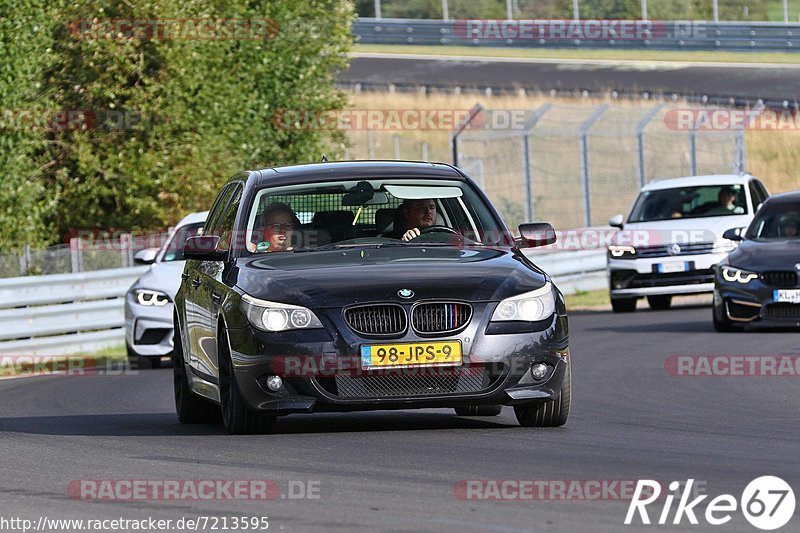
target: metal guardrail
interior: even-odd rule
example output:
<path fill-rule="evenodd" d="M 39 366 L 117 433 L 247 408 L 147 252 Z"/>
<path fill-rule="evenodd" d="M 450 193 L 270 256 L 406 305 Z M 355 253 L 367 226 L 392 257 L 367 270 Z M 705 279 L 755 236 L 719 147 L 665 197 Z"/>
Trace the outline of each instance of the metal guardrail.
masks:
<path fill-rule="evenodd" d="M 137 267 L 73 274 L 53 275 L 0 279 L 0 355 L 61 355 L 92 352 L 124 342 L 124 296 L 131 285 L 149 267 Z M 538 253 L 532 250 L 527 253 L 529 257 L 551 275 L 565 295 L 579 291 L 602 289 L 607 286 L 605 252 L 598 250 Z"/>
<path fill-rule="evenodd" d="M 124 342 L 124 296 L 131 285 L 149 267 L 136 267 L 120 269 L 100 270 L 86 273 L 34 276 L 0 279 L 0 355 L 58 355 L 91 352 Z"/>
<path fill-rule="evenodd" d="M 733 51 L 797 51 L 800 47 L 800 23 L 753 22 L 661 21 L 607 21 L 489 20 L 485 21 L 393 19 L 360 18 L 354 23 L 353 30 L 361 44 L 395 44 L 480 46 L 511 48 L 592 48 Z M 630 22 L 632 29 L 629 38 L 615 23 Z"/>

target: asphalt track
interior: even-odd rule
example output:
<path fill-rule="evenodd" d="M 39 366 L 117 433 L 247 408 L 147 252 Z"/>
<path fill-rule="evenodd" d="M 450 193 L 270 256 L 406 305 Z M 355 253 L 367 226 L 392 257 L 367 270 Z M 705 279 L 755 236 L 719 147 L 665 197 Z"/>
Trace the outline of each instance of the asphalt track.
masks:
<path fill-rule="evenodd" d="M 289 531 L 635 531 L 645 526 L 623 526 L 628 501 L 469 501 L 454 497 L 454 484 L 466 479 L 589 480 L 700 480 L 711 497 L 728 492 L 738 498 L 747 482 L 762 475 L 778 475 L 800 490 L 800 461 L 798 457 L 800 397 L 797 377 L 674 377 L 665 372 L 664 361 L 670 355 L 799 354 L 797 333 L 716 334 L 711 328 L 709 307 L 692 306 L 618 316 L 608 312 L 573 313 L 570 319 L 574 394 L 572 415 L 563 429 L 520 429 L 508 407 L 498 417 L 462 418 L 447 410 L 300 415 L 280 419 L 276 435 L 231 437 L 214 425 L 181 426 L 174 417 L 170 369 L 121 376 L 41 377 L 0 382 L 0 444 L 4 467 L 0 482 L 0 505 L 3 517 L 174 519 L 202 516 L 269 516 L 270 530 Z M 277 479 L 286 497 L 289 480 L 318 483 L 319 499 L 276 499 L 272 501 L 90 501 L 68 497 L 69 481 L 85 479 Z M 720 531 L 719 527 L 688 525 L 685 519 L 682 526 L 651 526 L 649 530 Z M 724 531 L 756 531 L 738 511 Z M 784 530 L 798 530 L 798 516 Z M 655 521 L 661 507 L 650 512 Z"/>
<path fill-rule="evenodd" d="M 731 97 L 741 105 L 745 101 L 753 102 L 760 98 L 770 105 L 780 106 L 785 99 L 793 107 L 800 93 L 800 70 L 796 65 L 712 64 L 645 61 L 537 60 L 527 59 L 420 56 L 411 55 L 400 57 L 389 54 L 360 54 L 353 58 L 349 69 L 340 74 L 339 82 L 350 85 L 383 86 L 389 85 L 478 88 L 523 88 L 539 91 L 557 90 L 566 92 L 585 91 L 592 93 L 607 93 L 615 90 L 622 94 L 639 94 L 643 93 L 697 97 L 707 96 L 712 100 L 725 102 Z"/>

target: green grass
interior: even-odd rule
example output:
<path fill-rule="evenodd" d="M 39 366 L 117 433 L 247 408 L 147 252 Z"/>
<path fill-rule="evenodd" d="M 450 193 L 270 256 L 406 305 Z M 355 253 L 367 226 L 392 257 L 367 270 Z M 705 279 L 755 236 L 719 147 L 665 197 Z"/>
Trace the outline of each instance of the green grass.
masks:
<path fill-rule="evenodd" d="M 568 311 L 571 311 L 601 307 L 610 306 L 608 290 L 585 291 L 579 291 L 574 294 L 569 295 L 565 295 L 566 304 Z"/>
<path fill-rule="evenodd" d="M 516 48 L 486 47 L 401 45 L 383 45 L 361 44 L 354 47 L 355 53 L 381 53 L 474 56 L 484 56 L 518 58 L 559 59 L 585 59 L 681 62 L 763 63 L 800 64 L 800 53 L 794 52 L 779 53 L 751 52 L 676 51 L 636 50 L 594 50 Z"/>

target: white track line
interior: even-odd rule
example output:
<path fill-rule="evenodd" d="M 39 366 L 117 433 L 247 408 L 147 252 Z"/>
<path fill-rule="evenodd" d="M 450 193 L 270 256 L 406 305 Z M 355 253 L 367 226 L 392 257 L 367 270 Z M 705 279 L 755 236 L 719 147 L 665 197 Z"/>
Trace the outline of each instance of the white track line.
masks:
<path fill-rule="evenodd" d="M 693 67 L 726 68 L 791 69 L 800 70 L 800 64 L 725 62 L 659 61 L 651 60 L 595 59 L 567 59 L 489 56 L 447 55 L 391 53 L 353 52 L 349 55 L 356 58 L 397 59 L 437 61 L 457 61 L 507 63 L 552 64 L 561 65 L 584 65 L 635 68 L 639 68 L 651 70 L 658 69 L 671 69 Z"/>

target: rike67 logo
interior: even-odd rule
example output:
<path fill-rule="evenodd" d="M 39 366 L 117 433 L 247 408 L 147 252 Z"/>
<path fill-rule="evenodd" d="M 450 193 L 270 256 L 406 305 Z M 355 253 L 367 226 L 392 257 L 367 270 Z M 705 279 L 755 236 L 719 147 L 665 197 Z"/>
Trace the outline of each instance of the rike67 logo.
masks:
<path fill-rule="evenodd" d="M 795 496 L 791 486 L 782 479 L 774 476 L 763 476 L 753 480 L 747 485 L 738 501 L 733 495 L 725 494 L 717 496 L 708 502 L 702 514 L 699 505 L 709 496 L 701 495 L 690 501 L 694 480 L 690 479 L 684 484 L 677 481 L 671 482 L 668 487 L 671 493 L 666 495 L 661 506 L 661 483 L 653 480 L 639 480 L 626 516 L 624 524 L 629 525 L 636 522 L 635 518 L 637 514 L 642 524 L 652 524 L 647 507 L 657 501 L 656 507 L 662 508 L 655 523 L 662 525 L 669 523 L 673 502 L 679 500 L 670 524 L 676 525 L 681 524 L 684 518 L 691 524 L 698 525 L 698 515 L 711 525 L 723 525 L 731 521 L 738 507 L 751 525 L 761 530 L 775 530 L 787 524 L 794 514 L 795 506 Z"/>

